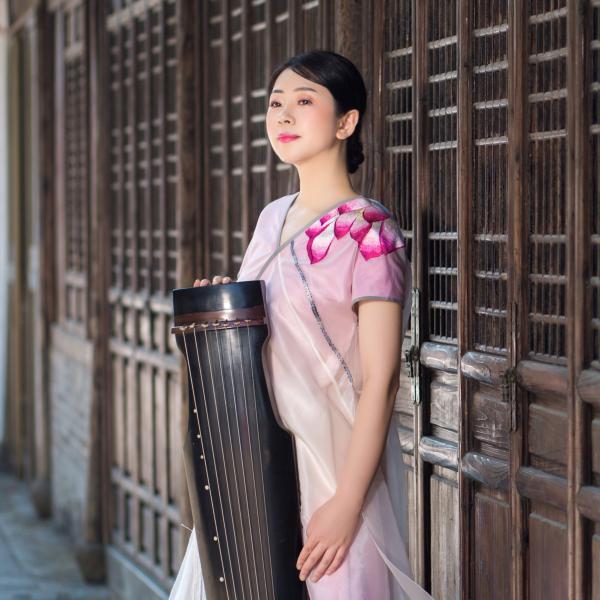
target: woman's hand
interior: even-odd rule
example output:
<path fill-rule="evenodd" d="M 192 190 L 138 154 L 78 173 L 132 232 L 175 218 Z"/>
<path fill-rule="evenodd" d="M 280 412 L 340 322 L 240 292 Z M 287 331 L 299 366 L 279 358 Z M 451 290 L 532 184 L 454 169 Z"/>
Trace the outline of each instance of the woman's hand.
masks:
<path fill-rule="evenodd" d="M 211 284 L 225 284 L 229 283 L 233 281 L 230 276 L 214 276 Z M 194 282 L 193 287 L 203 286 L 210 285 L 211 281 L 205 278 L 201 280 L 197 278 Z"/>
<path fill-rule="evenodd" d="M 305 544 L 298 558 L 297 567 L 300 571 L 300 579 L 304 581 L 311 574 L 311 581 L 316 582 L 325 574 L 329 575 L 337 570 L 345 558 L 356 532 L 360 513 L 360 506 L 346 497 L 336 494 L 315 511 L 307 526 Z"/>

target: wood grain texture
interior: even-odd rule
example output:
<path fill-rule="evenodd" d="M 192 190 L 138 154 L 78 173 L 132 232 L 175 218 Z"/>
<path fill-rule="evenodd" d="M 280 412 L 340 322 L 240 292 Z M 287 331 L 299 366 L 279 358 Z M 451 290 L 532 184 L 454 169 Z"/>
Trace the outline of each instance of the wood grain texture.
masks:
<path fill-rule="evenodd" d="M 563 477 L 556 476 L 541 470 L 530 467 L 523 467 L 518 471 L 516 484 L 519 492 L 523 497 L 539 501 L 555 507 L 561 510 L 565 510 L 567 506 L 567 480 Z"/>
<path fill-rule="evenodd" d="M 453 373 L 457 372 L 458 368 L 458 353 L 456 348 L 449 345 L 430 342 L 426 342 L 422 344 L 420 351 L 420 358 L 421 364 L 431 369 L 440 370 Z"/>
<path fill-rule="evenodd" d="M 506 461 L 502 461 L 476 452 L 470 452 L 461 458 L 460 464 L 462 473 L 474 480 L 479 482 L 492 489 L 508 490 L 508 465 Z"/>
<path fill-rule="evenodd" d="M 476 561 L 471 567 L 473 582 L 474 597 L 480 600 L 503 600 L 510 597 L 510 573 L 511 569 L 510 548 L 510 521 L 509 506 L 506 501 L 501 501 L 479 492 L 474 494 L 474 514 L 473 527 L 470 533 L 472 537 L 473 551 Z"/>
<path fill-rule="evenodd" d="M 431 494 L 431 560 L 432 567 L 431 580 L 431 592 L 434 598 L 442 600 L 450 600 L 458 597 L 460 588 L 459 583 L 459 555 L 456 551 L 459 541 L 459 507 L 458 488 L 456 484 L 440 476 L 432 476 L 430 480 Z"/>
<path fill-rule="evenodd" d="M 577 498 L 576 500 L 579 511 L 587 518 L 600 524 L 600 486 L 583 486 L 577 494 Z"/>
<path fill-rule="evenodd" d="M 594 369 L 586 369 L 581 371 L 576 385 L 577 387 L 577 391 L 582 400 L 590 404 L 600 407 L 600 372 Z"/>
<path fill-rule="evenodd" d="M 508 367 L 508 360 L 504 357 L 470 351 L 464 354 L 461 359 L 461 371 L 463 375 L 481 382 L 499 386 L 503 384 Z"/>
<path fill-rule="evenodd" d="M 544 394 L 561 397 L 566 397 L 568 389 L 568 372 L 566 367 L 527 360 L 523 360 L 518 363 L 517 372 L 518 382 L 521 387 L 534 393 L 542 395 Z"/>
<path fill-rule="evenodd" d="M 419 452 L 423 461 L 456 470 L 458 466 L 458 449 L 456 444 L 445 441 L 428 436 L 423 436 L 419 442 Z"/>
<path fill-rule="evenodd" d="M 565 523 L 555 521 L 537 513 L 530 513 L 528 519 L 529 540 L 528 559 L 528 570 L 529 574 L 528 589 L 528 597 L 532 600 L 561 600 L 568 598 L 567 557 L 567 529 Z"/>
<path fill-rule="evenodd" d="M 471 433 L 473 437 L 483 442 L 487 442 L 508 451 L 509 445 L 510 421 L 510 408 L 508 404 L 488 394 L 474 392 L 472 399 L 472 408 L 470 418 Z"/>

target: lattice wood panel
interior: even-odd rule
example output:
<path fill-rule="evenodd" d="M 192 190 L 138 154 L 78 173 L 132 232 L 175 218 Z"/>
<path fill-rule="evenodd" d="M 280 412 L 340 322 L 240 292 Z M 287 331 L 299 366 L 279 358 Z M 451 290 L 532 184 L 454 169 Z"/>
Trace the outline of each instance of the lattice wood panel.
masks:
<path fill-rule="evenodd" d="M 453 0 L 445 3 L 429 2 L 427 6 L 427 31 L 421 33 L 426 39 L 426 68 L 427 112 L 425 130 L 427 138 L 427 170 L 428 208 L 424 217 L 427 231 L 426 270 L 428 276 L 426 305 L 429 310 L 427 330 L 422 332 L 431 342 L 444 342 L 454 345 L 457 341 L 457 276 L 458 272 L 457 241 L 458 232 L 457 209 L 458 79 L 458 2 Z M 424 476 L 423 504 L 419 511 L 429 511 L 430 530 L 423 533 L 429 537 L 429 573 L 432 594 L 439 598 L 453 598 L 458 592 L 459 565 L 450 550 L 458 544 L 458 505 L 457 472 L 439 461 L 438 449 L 444 449 L 455 454 L 458 426 L 458 404 L 455 369 L 445 370 L 451 363 L 451 348 L 435 348 L 445 359 L 446 365 L 427 364 L 431 369 L 427 389 L 430 400 L 429 410 L 423 412 L 427 417 L 427 424 L 419 436 L 419 454 L 421 459 L 432 465 Z M 430 506 L 424 504 L 429 494 Z"/>
<path fill-rule="evenodd" d="M 413 130 L 412 27 L 413 17 L 411 4 L 390 0 L 385 3 L 385 12 L 393 26 L 386 28 L 382 59 L 385 96 L 381 100 L 385 110 L 385 125 L 382 142 L 385 152 L 385 162 L 383 187 L 387 197 L 379 199 L 393 209 L 397 216 L 407 243 L 407 254 L 411 257 L 413 238 L 413 175 Z M 417 540 L 418 525 L 414 508 L 416 504 L 413 473 L 415 457 L 414 438 L 414 408 L 409 378 L 402 376 L 395 406 L 399 418 L 404 460 L 407 465 L 407 486 L 411 508 L 409 522 L 409 554 L 413 570 L 416 570 Z M 407 331 L 406 347 L 410 347 L 411 333 Z"/>
<path fill-rule="evenodd" d="M 388 32 L 382 59 L 385 89 L 386 189 L 392 189 L 402 219 L 410 223 L 415 239 L 411 254 L 428 319 L 420 318 L 420 369 L 416 386 L 422 403 L 414 413 L 400 401 L 403 446 L 414 472 L 415 487 L 410 489 L 411 523 L 419 533 L 409 550 L 419 578 L 440 598 L 454 597 L 459 591 L 476 598 L 535 597 L 566 597 L 577 583 L 568 574 L 567 547 L 575 539 L 572 501 L 564 493 L 583 468 L 580 456 L 597 455 L 597 415 L 573 411 L 567 366 L 568 319 L 579 320 L 583 307 L 573 305 L 567 316 L 567 247 L 581 235 L 568 229 L 567 202 L 583 202 L 567 191 L 567 174 L 577 181 L 578 173 L 567 150 L 567 115 L 577 127 L 585 117 L 575 113 L 568 100 L 569 69 L 579 69 L 578 55 L 568 53 L 578 40 L 567 36 L 567 19 L 575 32 L 591 27 L 591 202 L 592 233 L 590 341 L 593 365 L 598 361 L 598 189 L 598 1 L 585 6 L 585 25 L 574 1 L 540 0 L 521 5 L 505 1 L 458 0 L 450 3 L 380 2 Z M 398 99 L 400 86 L 415 89 L 420 100 L 402 122 Z M 420 157 L 409 171 L 416 203 L 403 197 L 406 164 L 393 156 L 399 150 L 405 158 Z M 590 434 L 593 445 L 571 459 L 573 433 L 579 427 Z M 595 522 L 597 512 L 589 507 L 598 491 L 592 486 L 582 491 L 577 505 Z M 597 525 L 589 548 L 577 547 L 577 562 L 598 555 Z M 449 556 L 460 556 L 462 584 L 451 576 Z M 401 36 L 408 19 L 415 37 L 403 44 L 389 41 Z M 596 375 L 590 370 L 582 374 L 582 394 L 593 387 Z M 517 331 L 524 306 L 525 339 Z M 448 524 L 460 517 L 461 533 Z M 510 123 L 523 124 L 523 130 L 510 130 Z M 410 67 L 401 60 L 413 52 Z M 551 564 L 552 577 L 544 577 Z M 596 470 L 590 477 L 597 484 Z"/>
<path fill-rule="evenodd" d="M 474 217 L 473 230 L 473 259 L 474 333 L 473 348 L 479 351 L 505 354 L 507 346 L 507 213 L 508 95 L 508 1 L 492 2 L 479 0 L 471 4 L 473 29 L 472 40 L 472 75 L 473 179 L 472 206 Z"/>
<path fill-rule="evenodd" d="M 509 2 L 505 0 L 485 1 L 470 2 L 470 90 L 472 141 L 472 184 L 469 210 L 471 214 L 469 240 L 463 240 L 463 247 L 470 246 L 472 271 L 462 275 L 471 282 L 470 306 L 462 308 L 461 313 L 473 323 L 463 345 L 470 351 L 461 358 L 462 368 L 469 379 L 464 382 L 462 403 L 468 403 L 466 420 L 463 424 L 465 444 L 462 459 L 470 480 L 468 495 L 469 501 L 463 527 L 469 527 L 468 536 L 469 547 L 463 549 L 463 559 L 473 562 L 472 569 L 463 569 L 470 579 L 465 585 L 474 598 L 491 599 L 509 598 L 511 572 L 509 496 L 505 477 L 508 470 L 510 438 L 510 407 L 502 381 L 502 370 L 509 366 L 505 359 L 510 340 L 507 334 L 508 276 L 508 132 L 509 79 L 508 72 L 509 22 Z M 483 532 L 487 524 L 494 523 L 493 531 Z M 497 369 L 494 377 L 488 375 Z"/>
<path fill-rule="evenodd" d="M 168 588 L 180 562 L 180 501 L 182 487 L 179 362 L 173 354 L 174 347 L 169 330 L 171 315 L 170 290 L 176 286 L 178 235 L 176 220 L 178 131 L 175 98 L 177 66 L 176 53 L 177 2 L 166 0 L 150 2 L 113 3 L 107 21 L 110 62 L 111 275 L 110 302 L 111 309 L 112 419 L 113 544 Z"/>
<path fill-rule="evenodd" d="M 427 226 L 428 236 L 428 269 L 429 275 L 428 292 L 430 326 L 428 336 L 432 341 L 455 342 L 457 337 L 457 233 L 456 186 L 457 108 L 457 0 L 451 0 L 447 2 L 429 5 L 427 38 L 428 82 L 428 120 L 427 124 L 429 173 L 429 201 L 430 209 Z"/>
<path fill-rule="evenodd" d="M 567 15 L 566 0 L 536 0 L 529 5 L 527 42 L 528 60 L 527 70 L 529 125 L 530 188 L 529 203 L 529 354 L 538 360 L 559 363 L 565 363 L 566 283 L 566 238 L 565 157 L 566 139 Z"/>
<path fill-rule="evenodd" d="M 270 201 L 293 190 L 292 171 L 288 165 L 277 164 L 267 141 L 264 122 L 267 106 L 266 87 L 270 73 L 277 64 L 295 52 L 319 46 L 324 34 L 323 8 L 318 1 L 298 2 L 279 0 L 211 0 L 204 4 L 203 55 L 205 123 L 204 160 L 205 183 L 203 193 L 204 235 L 204 275 L 236 274 L 260 209 Z"/>
<path fill-rule="evenodd" d="M 59 227 L 62 232 L 63 250 L 60 254 L 59 277 L 62 282 L 60 289 L 61 320 L 78 330 L 81 334 L 85 334 L 88 310 L 87 301 L 89 248 L 88 133 L 88 79 L 85 22 L 85 4 L 78 2 L 61 11 L 63 39 L 62 54 L 64 78 L 63 96 L 64 108 L 64 128 L 63 133 L 64 151 L 64 198 L 59 204 Z"/>
<path fill-rule="evenodd" d="M 386 8 L 386 15 L 397 26 L 386 28 L 385 34 L 384 61 L 385 100 L 386 113 L 385 117 L 386 125 L 383 142 L 386 152 L 385 175 L 384 188 L 390 197 L 386 199 L 393 207 L 399 219 L 401 227 L 407 243 L 407 250 L 410 256 L 413 234 L 412 201 L 413 183 L 412 179 L 413 157 L 413 91 L 412 68 L 413 51 L 412 42 L 412 6 L 408 3 L 389 1 Z"/>

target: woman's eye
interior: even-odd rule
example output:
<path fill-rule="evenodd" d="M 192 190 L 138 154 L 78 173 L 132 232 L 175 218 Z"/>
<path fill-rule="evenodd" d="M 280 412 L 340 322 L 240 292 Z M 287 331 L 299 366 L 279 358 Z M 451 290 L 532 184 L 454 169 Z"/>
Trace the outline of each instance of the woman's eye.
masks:
<path fill-rule="evenodd" d="M 279 102 L 275 101 L 271 101 L 269 105 L 271 107 L 277 107 L 279 104 Z"/>
<path fill-rule="evenodd" d="M 308 98 L 302 98 L 297 102 L 308 102 L 308 104 L 312 104 L 312 100 L 311 100 Z M 273 100 L 269 105 L 270 107 L 275 108 L 275 105 L 280 103 L 276 101 L 278 100 Z"/>

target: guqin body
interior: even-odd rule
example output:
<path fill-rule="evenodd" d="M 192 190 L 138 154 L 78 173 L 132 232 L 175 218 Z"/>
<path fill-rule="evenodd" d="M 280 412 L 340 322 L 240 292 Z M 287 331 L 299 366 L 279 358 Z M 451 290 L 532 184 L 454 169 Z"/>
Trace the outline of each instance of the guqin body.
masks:
<path fill-rule="evenodd" d="M 189 376 L 189 425 L 184 447 L 184 461 L 205 586 L 209 600 L 233 599 L 246 600 L 292 600 L 302 598 L 304 586 L 299 580 L 295 564 L 301 545 L 297 475 L 292 437 L 278 423 L 269 394 L 262 359 L 262 351 L 269 334 L 264 301 L 263 281 L 247 281 L 173 290 L 174 328 L 178 347 L 184 354 Z"/>

